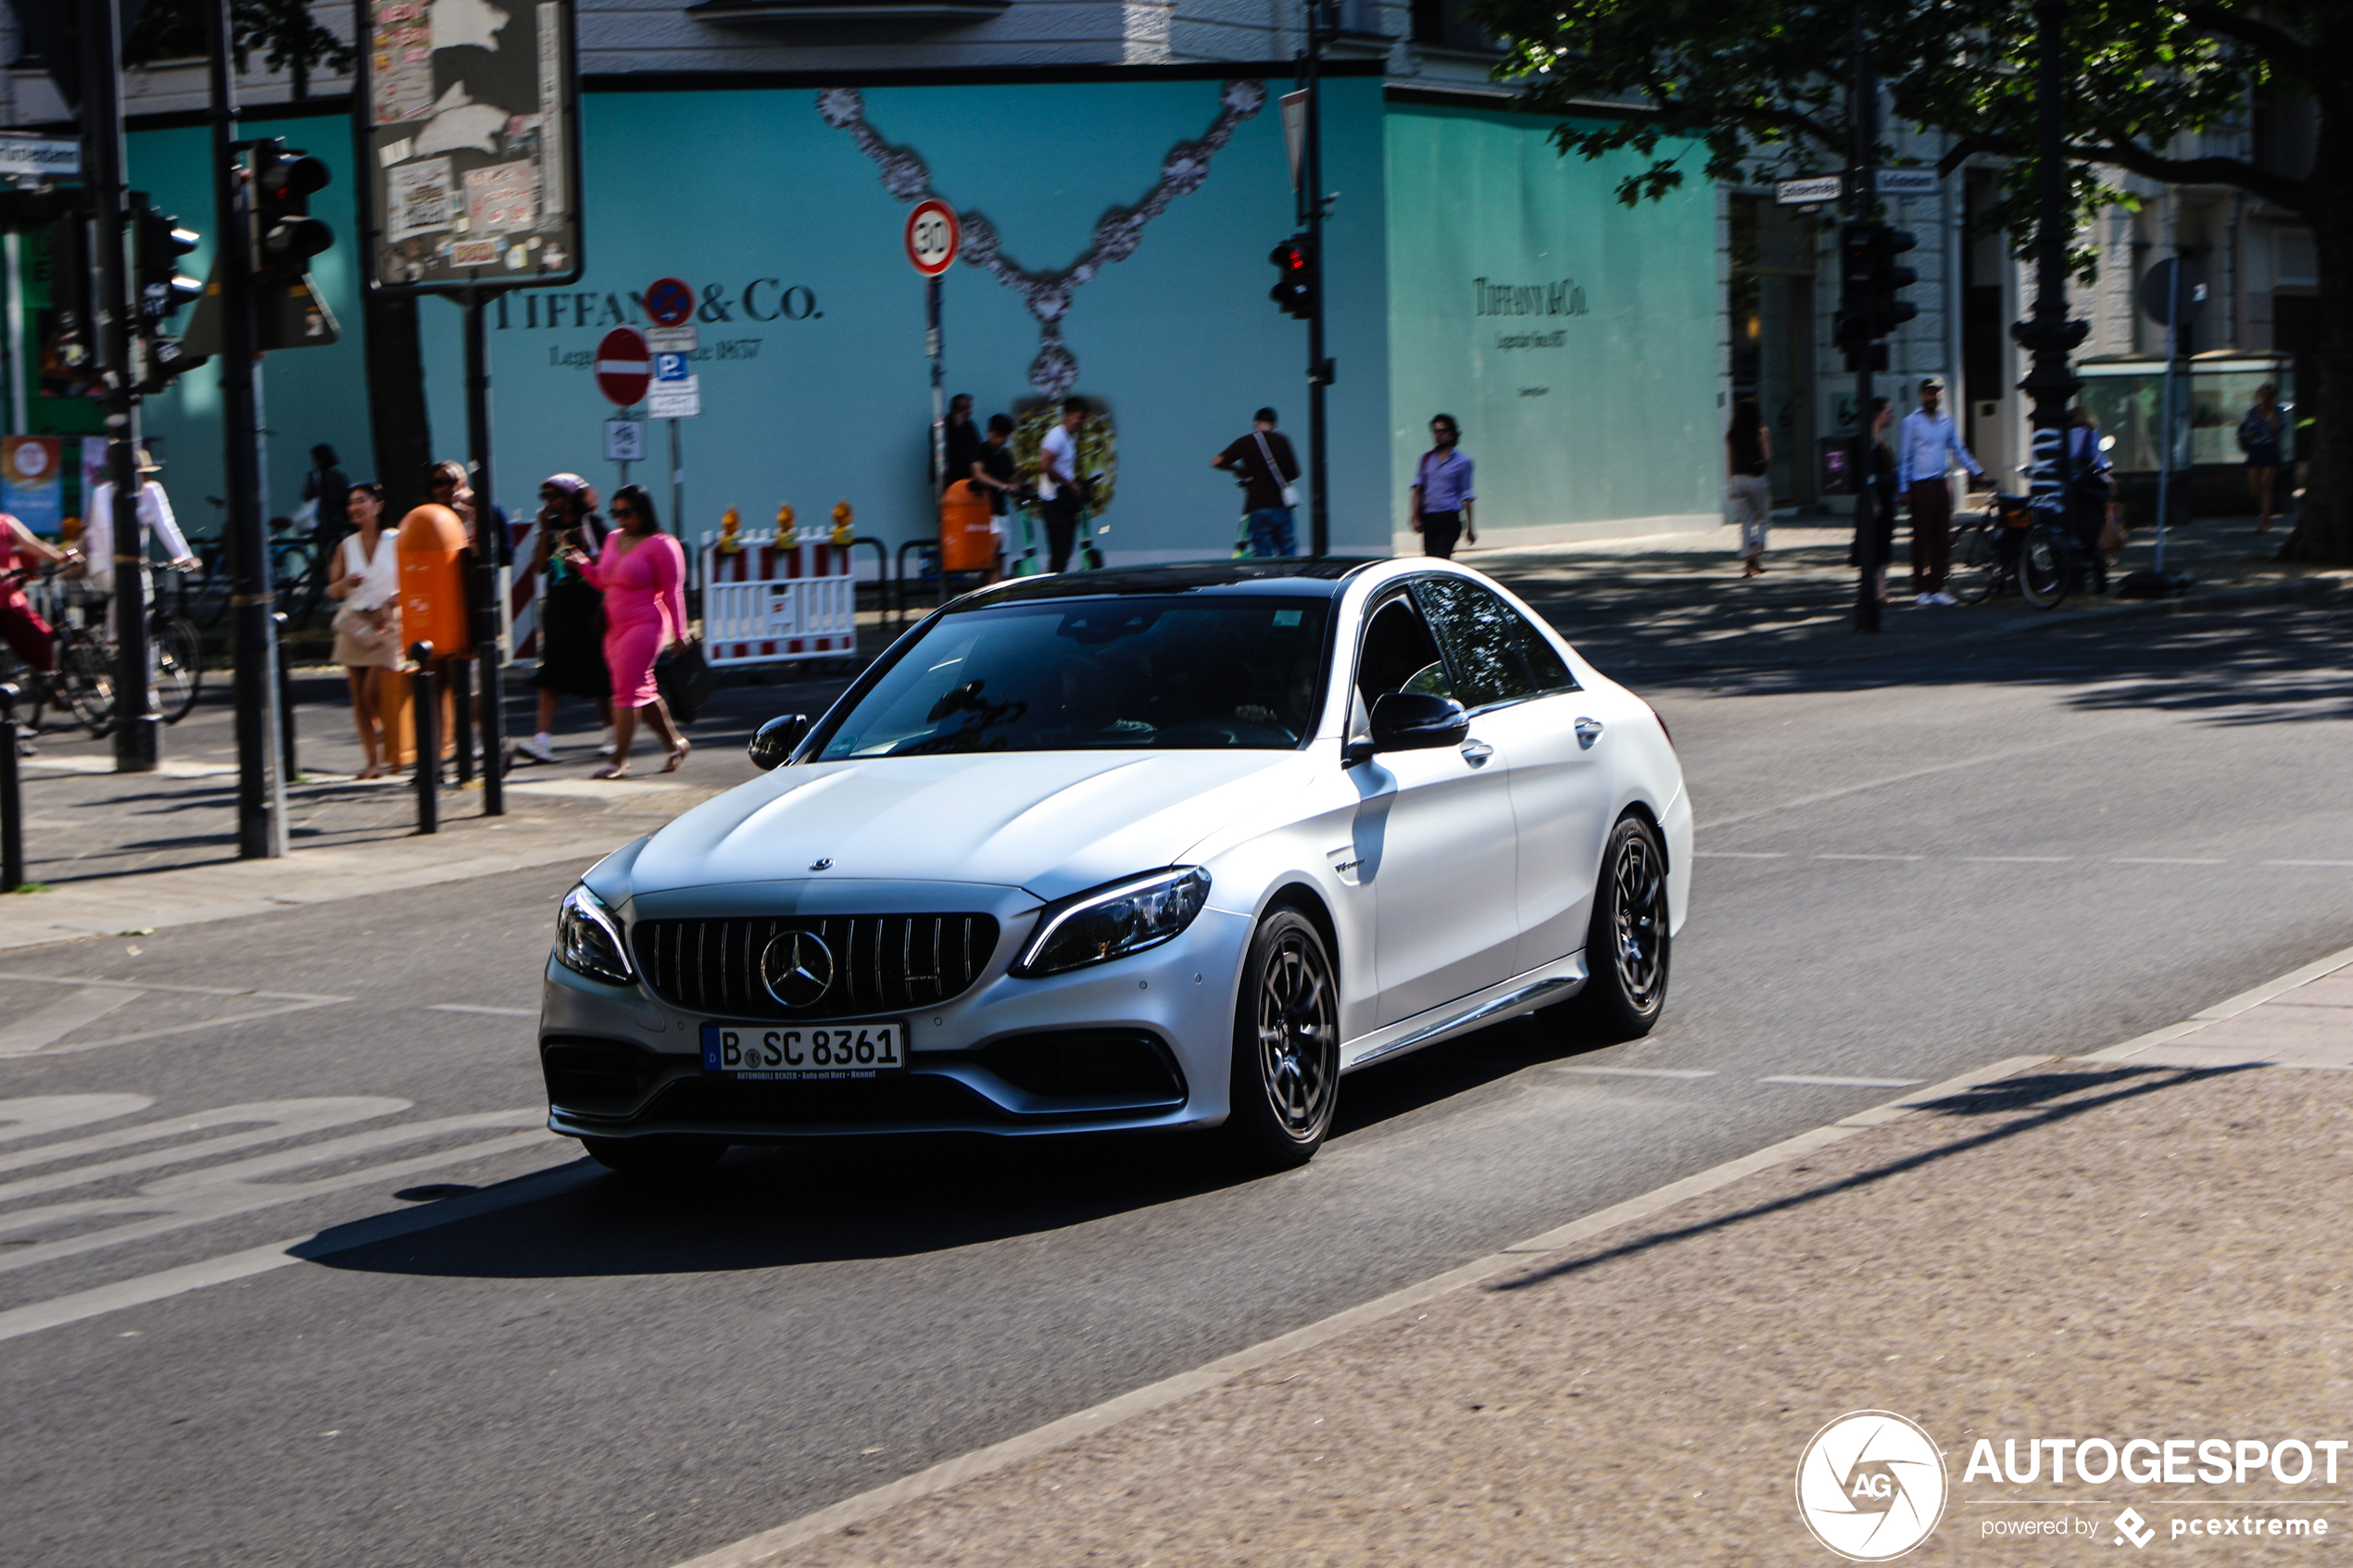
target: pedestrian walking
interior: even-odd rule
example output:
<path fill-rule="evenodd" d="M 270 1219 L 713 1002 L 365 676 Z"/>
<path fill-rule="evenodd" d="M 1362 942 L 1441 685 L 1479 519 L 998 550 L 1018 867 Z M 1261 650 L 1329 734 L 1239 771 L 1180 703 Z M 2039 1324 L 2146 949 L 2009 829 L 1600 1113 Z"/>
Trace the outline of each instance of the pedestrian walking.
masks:
<path fill-rule="evenodd" d="M 2239 425 L 2238 442 L 2246 456 L 2246 466 L 2250 491 L 2259 514 L 2256 533 L 2269 532 L 2274 512 L 2276 478 L 2280 470 L 2285 466 L 2286 422 L 2284 411 L 2276 402 L 2276 385 L 2267 383 L 2259 387 L 2252 404 Z"/>
<path fill-rule="evenodd" d="M 0 637 L 24 664 L 44 674 L 54 670 L 54 631 L 32 607 L 18 572 L 30 572 L 33 564 L 68 565 L 79 559 L 74 550 L 49 546 L 13 515 L 0 512 Z"/>
<path fill-rule="evenodd" d="M 1892 555 L 1898 500 L 1895 481 L 1895 458 L 1887 438 L 1895 420 L 1889 398 L 1876 395 L 1869 404 L 1869 438 L 1864 471 L 1858 476 L 1862 488 L 1864 527 L 1869 527 L 1874 546 L 1871 592 L 1881 604 L 1893 602 L 1886 589 L 1886 576 Z M 1849 565 L 1860 569 L 1860 528 L 1855 544 L 1850 549 Z"/>
<path fill-rule="evenodd" d="M 385 701 L 402 659 L 399 608 L 400 580 L 396 540 L 382 529 L 383 486 L 371 482 L 346 486 L 345 513 L 357 526 L 339 543 L 327 595 L 339 602 L 333 622 L 334 660 L 345 667 L 363 760 L 358 780 L 375 779 L 396 768 L 397 737 L 384 721 Z"/>
<path fill-rule="evenodd" d="M 543 480 L 532 569 L 540 580 L 537 625 L 538 667 L 530 682 L 537 690 L 537 731 L 529 742 L 518 744 L 518 752 L 542 762 L 557 761 L 552 740 L 560 697 L 573 696 L 595 703 L 603 730 L 598 751 L 610 754 L 613 741 L 612 684 L 603 650 L 606 624 L 603 595 L 562 552 L 571 547 L 593 558 L 602 550 L 609 531 L 597 510 L 598 495 L 583 477 L 564 471 Z"/>
<path fill-rule="evenodd" d="M 311 449 L 313 468 L 305 474 L 300 500 L 309 510 L 316 558 L 325 560 L 331 556 L 351 527 L 347 498 L 354 486 L 339 467 L 339 458 L 333 445 L 321 443 Z"/>
<path fill-rule="evenodd" d="M 1277 411 L 1270 407 L 1256 410 L 1251 433 L 1236 439 L 1212 459 L 1212 467 L 1231 470 L 1240 483 L 1252 556 L 1262 558 L 1291 557 L 1297 554 L 1295 533 L 1296 481 L 1302 471 L 1291 445 L 1277 429 Z"/>
<path fill-rule="evenodd" d="M 512 565 L 512 541 L 510 520 L 503 506 L 493 502 L 486 509 L 487 516 L 477 516 L 483 510 L 471 483 L 471 471 L 467 465 L 452 459 L 432 463 L 425 471 L 428 500 L 451 508 L 465 526 L 478 560 L 484 559 L 496 566 Z"/>
<path fill-rule="evenodd" d="M 1953 501 L 1948 474 L 1955 462 L 1977 478 L 1984 472 L 1962 444 L 1951 417 L 1940 408 L 1944 383 L 1932 376 L 1919 382 L 1919 407 L 1905 417 L 1897 441 L 1896 484 L 1911 511 L 1913 529 L 1911 561 L 1916 604 L 1950 606 L 1958 602 L 1944 591 L 1949 569 Z"/>
<path fill-rule="evenodd" d="M 974 401 L 970 395 L 956 395 L 950 402 L 944 433 L 945 464 L 942 480 L 943 489 L 970 477 L 974 462 L 977 459 L 983 438 L 973 419 Z"/>
<path fill-rule="evenodd" d="M 1459 450 L 1460 432 L 1458 421 L 1449 413 L 1434 416 L 1429 426 L 1433 445 L 1419 460 L 1409 503 L 1415 530 L 1422 534 L 1426 554 L 1450 559 L 1459 539 L 1475 546 L 1473 461 Z"/>
<path fill-rule="evenodd" d="M 987 434 L 963 476 L 988 493 L 991 506 L 992 561 L 989 582 L 1002 578 L 1006 542 L 1006 523 L 1015 488 L 1016 465 L 1010 444 L 1016 427 L 1010 416 L 1000 412 L 989 419 Z"/>
<path fill-rule="evenodd" d="M 162 469 L 144 447 L 137 452 L 136 470 L 142 476 L 136 507 L 151 551 L 160 546 L 170 564 L 186 568 L 196 564 L 189 545 L 178 525 L 163 485 L 151 477 Z M 83 526 L 82 576 L 91 588 L 101 595 L 112 594 L 117 557 L 113 537 L 115 489 L 111 479 L 94 487 Z"/>
<path fill-rule="evenodd" d="M 1038 486 L 1039 508 L 1048 534 L 1050 573 L 1059 573 L 1065 570 L 1074 548 L 1080 515 L 1087 499 L 1077 442 L 1089 412 L 1082 400 L 1073 397 L 1063 402 L 1060 422 L 1044 436 L 1040 450 L 1041 471 Z"/>
<path fill-rule="evenodd" d="M 2068 434 L 2073 504 L 2070 508 L 2077 543 L 2094 568 L 2094 591 L 2106 594 L 2111 548 L 2121 548 L 2121 537 L 2111 540 L 2109 523 L 2114 493 L 2111 458 L 2100 435 L 2097 418 L 2090 408 L 2080 405 L 2073 408 Z"/>
<path fill-rule="evenodd" d="M 1739 555 L 1743 563 L 1742 575 L 1746 578 L 1764 574 L 1761 558 L 1766 547 L 1770 518 L 1770 485 L 1768 476 L 1772 455 L 1771 437 L 1754 396 L 1744 395 L 1734 398 L 1730 427 L 1725 439 L 1728 478 L 1728 510 L 1741 532 Z"/>
<path fill-rule="evenodd" d="M 692 748 L 673 723 L 660 693 L 654 667 L 662 651 L 684 644 L 688 628 L 684 593 L 685 558 L 677 540 L 661 531 L 653 502 L 643 486 L 631 484 L 617 491 L 610 508 L 615 529 L 593 558 L 578 546 L 564 546 L 562 555 L 603 593 L 607 627 L 603 646 L 610 679 L 615 736 L 611 760 L 592 776 L 615 780 L 628 775 L 630 751 L 640 712 L 669 751 L 661 772 L 676 771 Z"/>

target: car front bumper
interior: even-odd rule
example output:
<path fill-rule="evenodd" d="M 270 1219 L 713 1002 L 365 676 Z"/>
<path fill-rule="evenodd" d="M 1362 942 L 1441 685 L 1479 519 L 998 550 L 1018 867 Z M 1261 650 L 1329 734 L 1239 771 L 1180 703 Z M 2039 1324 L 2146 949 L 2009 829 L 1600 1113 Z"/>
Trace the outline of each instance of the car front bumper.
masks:
<path fill-rule="evenodd" d="M 1013 977 L 1006 970 L 1035 930 L 1038 900 L 1003 889 L 997 947 L 974 985 L 949 1001 L 862 1017 L 812 1021 L 825 1028 L 897 1019 L 908 1026 L 908 1068 L 853 1081 L 740 1082 L 703 1068 L 700 1029 L 708 1022 L 756 1032 L 783 1027 L 776 1019 L 744 1019 L 683 1010 L 639 982 L 621 986 L 585 977 L 549 959 L 544 980 L 539 1047 L 550 1094 L 549 1130 L 576 1137 L 619 1138 L 685 1134 L 747 1142 L 879 1133 L 973 1133 L 1012 1136 L 1211 1126 L 1226 1118 L 1238 979 L 1252 929 L 1247 916 L 1206 908 L 1175 941 L 1126 958 L 1036 980 Z M 968 886 L 920 899 L 885 894 L 868 905 L 895 910 L 953 899 L 971 907 L 975 890 Z M 668 897 L 657 912 L 667 919 L 698 912 Z"/>

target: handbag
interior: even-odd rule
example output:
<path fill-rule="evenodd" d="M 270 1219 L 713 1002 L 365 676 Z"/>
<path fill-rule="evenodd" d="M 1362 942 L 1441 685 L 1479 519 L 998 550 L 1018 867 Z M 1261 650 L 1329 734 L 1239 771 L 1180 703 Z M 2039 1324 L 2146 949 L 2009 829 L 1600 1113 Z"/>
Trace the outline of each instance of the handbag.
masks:
<path fill-rule="evenodd" d="M 659 693 L 674 720 L 684 724 L 695 721 L 715 686 L 715 677 L 705 658 L 698 641 L 689 639 L 678 650 L 663 652 L 656 660 L 654 673 Z"/>
<path fill-rule="evenodd" d="M 1280 482 L 1283 476 L 1274 459 L 1263 432 L 1252 431 L 1270 476 Z M 1279 491 L 1283 506 L 1288 508 L 1294 508 L 1300 504 L 1296 485 L 1289 483 L 1280 483 Z"/>

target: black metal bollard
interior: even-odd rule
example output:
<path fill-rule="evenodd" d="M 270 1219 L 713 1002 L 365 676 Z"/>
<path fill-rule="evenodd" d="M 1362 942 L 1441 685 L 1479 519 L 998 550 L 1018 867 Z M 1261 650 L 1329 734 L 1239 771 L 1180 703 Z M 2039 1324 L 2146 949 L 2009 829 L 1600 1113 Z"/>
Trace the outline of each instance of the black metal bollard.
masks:
<path fill-rule="evenodd" d="M 409 650 L 418 668 L 411 677 L 416 746 L 415 779 L 418 795 L 418 831 L 422 835 L 438 833 L 437 797 L 439 764 L 438 711 L 432 664 L 434 650 L 430 642 L 418 642 Z"/>
<path fill-rule="evenodd" d="M 24 884 L 23 816 L 19 784 L 19 730 L 14 712 L 19 693 L 15 684 L 0 684 L 0 893 L 12 893 Z"/>
<path fill-rule="evenodd" d="M 291 784 L 299 775 L 291 675 L 284 654 L 287 616 L 283 612 L 275 612 L 274 617 L 277 626 L 277 695 L 283 782 Z"/>
<path fill-rule="evenodd" d="M 453 716 L 455 749 L 455 782 L 460 788 L 472 783 L 474 773 L 474 717 L 472 709 L 472 664 L 468 659 L 459 657 L 448 659 L 446 666 L 453 698 Z"/>

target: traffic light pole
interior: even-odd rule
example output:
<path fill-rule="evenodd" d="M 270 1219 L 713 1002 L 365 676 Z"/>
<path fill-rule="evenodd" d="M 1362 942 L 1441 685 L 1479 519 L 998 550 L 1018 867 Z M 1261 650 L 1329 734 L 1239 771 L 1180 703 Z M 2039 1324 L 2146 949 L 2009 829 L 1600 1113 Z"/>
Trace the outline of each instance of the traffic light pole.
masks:
<path fill-rule="evenodd" d="M 210 113 L 220 320 L 220 364 L 228 509 L 225 524 L 231 563 L 235 735 L 239 767 L 238 810 L 239 855 L 245 859 L 283 857 L 287 851 L 283 776 L 275 766 L 276 644 L 269 551 L 261 501 L 255 390 L 256 330 L 251 267 L 253 234 L 248 186 L 240 178 L 235 102 L 229 45 L 229 0 L 208 0 L 206 7 L 211 96 Z"/>
<path fill-rule="evenodd" d="M 1330 30 L 1325 26 L 1327 0 L 1310 0 L 1306 9 L 1308 38 L 1302 64 L 1302 85 L 1307 94 L 1303 144 L 1302 192 L 1308 257 L 1310 301 L 1308 372 L 1309 391 L 1309 429 L 1310 555 L 1320 558 L 1329 554 L 1327 405 L 1326 391 L 1333 377 L 1333 364 L 1327 357 L 1322 232 L 1325 205 L 1320 156 L 1319 55 Z"/>
<path fill-rule="evenodd" d="M 2032 354 L 2032 366 L 2020 387 L 2032 396 L 2031 424 L 2036 429 L 2059 433 L 2055 463 L 2061 522 L 2073 533 L 2072 443 L 2067 438 L 2068 405 L 2080 385 L 2070 365 L 2070 352 L 2087 336 L 2088 323 L 2070 320 L 2067 302 L 2068 246 L 2071 236 L 2064 134 L 2067 69 L 2064 40 L 2065 0 L 2036 0 L 2034 12 L 2038 32 L 2036 291 L 2029 318 L 2012 327 L 2013 337 Z"/>
<path fill-rule="evenodd" d="M 506 542 L 497 538 L 499 522 L 494 501 L 489 369 L 484 311 L 490 295 L 469 288 L 464 302 L 468 433 L 474 498 L 473 633 L 479 668 L 479 731 L 483 768 L 484 816 L 504 815 L 503 696 L 499 648 L 498 565 Z"/>
<path fill-rule="evenodd" d="M 157 768 L 160 724 L 151 687 L 145 578 L 145 537 L 140 516 L 141 476 L 136 469 L 141 437 L 132 352 L 138 313 L 130 295 L 124 241 L 126 214 L 118 12 L 112 0 L 79 0 L 83 89 L 81 106 L 85 180 L 92 208 L 96 348 L 107 382 L 106 415 L 113 498 L 113 609 L 118 653 L 114 682 L 116 771 L 150 772 Z"/>
<path fill-rule="evenodd" d="M 1851 468 L 1856 494 L 1856 556 L 1859 572 L 1853 629 L 1859 633 L 1877 634 L 1882 631 L 1879 579 L 1881 567 L 1872 445 L 1873 353 L 1869 338 L 1865 338 L 1856 359 L 1856 416 L 1857 430 Z M 1875 161 L 1878 100 L 1876 78 L 1870 61 L 1861 4 L 1855 6 L 1849 90 L 1850 169 L 1850 215 L 1856 222 L 1869 222 L 1877 218 Z M 1895 500 L 1892 495 L 1884 499 L 1891 508 Z"/>

